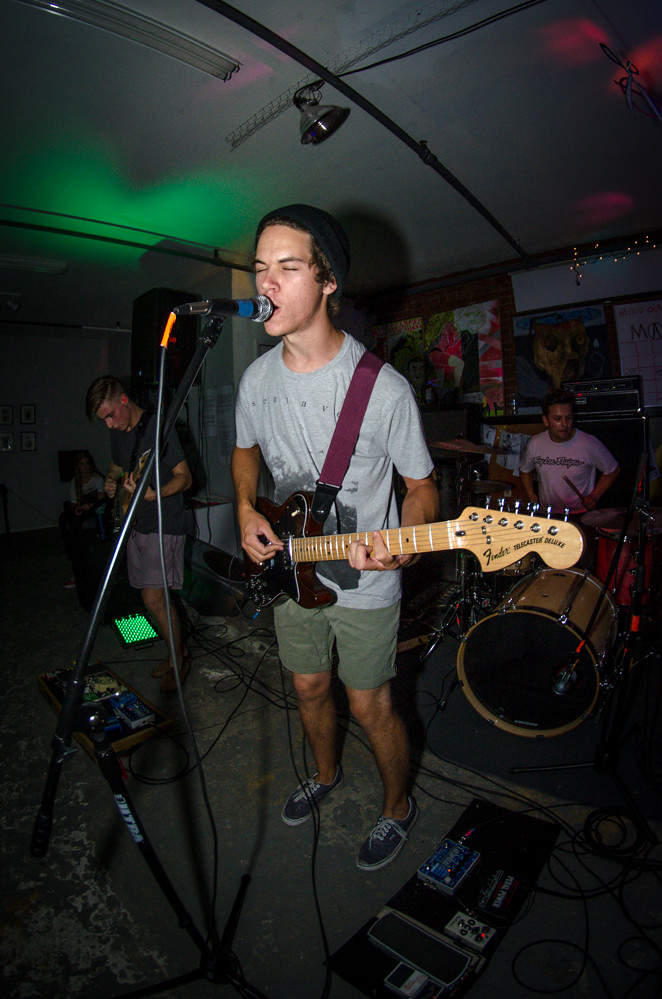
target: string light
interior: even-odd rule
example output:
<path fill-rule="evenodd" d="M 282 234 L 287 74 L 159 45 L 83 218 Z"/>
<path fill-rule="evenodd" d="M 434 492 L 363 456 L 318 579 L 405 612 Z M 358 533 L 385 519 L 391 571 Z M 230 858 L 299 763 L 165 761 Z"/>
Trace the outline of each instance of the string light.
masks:
<path fill-rule="evenodd" d="M 597 263 L 605 259 L 604 253 L 599 253 L 600 245 L 597 241 L 594 245 L 594 253 L 580 257 L 577 247 L 573 247 L 573 258 L 569 268 L 574 275 L 576 284 L 580 285 L 583 275 L 581 269 L 591 264 Z M 642 241 L 636 240 L 621 252 L 612 250 L 608 255 L 613 257 L 614 264 L 624 260 L 629 256 L 634 255 L 639 256 L 643 250 L 652 250 L 657 249 L 657 244 L 651 240 L 647 234 Z"/>

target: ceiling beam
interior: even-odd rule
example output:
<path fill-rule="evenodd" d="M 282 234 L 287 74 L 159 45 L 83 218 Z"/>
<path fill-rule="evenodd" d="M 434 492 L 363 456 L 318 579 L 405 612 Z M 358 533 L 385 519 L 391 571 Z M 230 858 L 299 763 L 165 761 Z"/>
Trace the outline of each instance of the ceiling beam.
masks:
<path fill-rule="evenodd" d="M 521 259 L 528 260 L 528 255 L 521 246 L 473 193 L 466 188 L 438 159 L 429 149 L 425 141 L 418 142 L 368 100 L 341 79 L 300 49 L 247 15 L 221 0 L 197 0 L 203 5 L 227 18 L 278 49 L 332 86 L 372 117 L 418 155 L 426 165 L 433 169 L 472 207 L 479 213 L 516 252 Z"/>

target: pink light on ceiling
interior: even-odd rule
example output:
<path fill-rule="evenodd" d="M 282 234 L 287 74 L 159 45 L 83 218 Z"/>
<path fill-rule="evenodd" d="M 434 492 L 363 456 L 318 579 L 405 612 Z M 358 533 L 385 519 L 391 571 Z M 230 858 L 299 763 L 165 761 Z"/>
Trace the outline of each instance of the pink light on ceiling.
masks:
<path fill-rule="evenodd" d="M 598 61 L 600 55 L 599 42 L 609 43 L 608 35 L 593 21 L 586 19 L 565 19 L 547 27 L 541 32 L 544 45 L 548 52 L 560 62 L 568 66 L 577 67 Z"/>
<path fill-rule="evenodd" d="M 615 221 L 630 212 L 634 206 L 634 198 L 622 192 L 612 191 L 603 191 L 588 196 L 576 202 L 574 207 L 581 225 L 588 226 L 600 225 Z"/>

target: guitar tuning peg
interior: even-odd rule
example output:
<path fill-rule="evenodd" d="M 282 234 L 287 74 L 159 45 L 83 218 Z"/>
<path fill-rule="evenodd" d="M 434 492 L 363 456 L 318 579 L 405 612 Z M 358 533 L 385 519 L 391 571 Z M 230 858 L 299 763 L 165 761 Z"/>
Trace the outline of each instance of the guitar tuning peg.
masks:
<path fill-rule="evenodd" d="M 520 500 L 516 500 L 514 504 L 514 509 L 515 515 L 518 515 L 521 502 Z"/>
<path fill-rule="evenodd" d="M 547 506 L 546 510 L 548 519 L 551 519 L 552 512 L 552 508 L 551 506 Z"/>
<path fill-rule="evenodd" d="M 570 513 L 570 509 L 566 506 L 564 509 L 564 516 L 563 518 L 565 522 L 568 522 L 569 517 Z"/>
<path fill-rule="evenodd" d="M 498 501 L 498 507 L 501 513 L 504 511 L 506 501 L 504 497 L 501 497 Z"/>
<path fill-rule="evenodd" d="M 491 497 L 490 495 L 486 495 L 485 502 L 485 509 L 490 509 Z"/>

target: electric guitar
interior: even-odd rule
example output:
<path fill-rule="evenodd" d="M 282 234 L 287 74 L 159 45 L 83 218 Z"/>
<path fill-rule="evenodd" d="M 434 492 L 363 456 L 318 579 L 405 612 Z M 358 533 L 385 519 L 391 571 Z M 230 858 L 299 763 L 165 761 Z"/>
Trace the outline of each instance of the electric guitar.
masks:
<path fill-rule="evenodd" d="M 129 508 L 133 493 L 126 490 L 122 483 L 127 476 L 123 475 L 121 480 L 119 481 L 115 496 L 113 511 L 113 520 L 115 534 L 120 530 Z M 137 483 L 141 475 L 152 449 L 150 448 L 141 454 L 133 471 L 133 479 Z"/>
<path fill-rule="evenodd" d="M 580 528 L 571 523 L 498 510 L 467 507 L 457 520 L 396 528 L 379 531 L 389 552 L 395 555 L 466 549 L 475 554 L 484 572 L 499 571 L 534 551 L 550 568 L 565 569 L 575 565 L 583 553 L 584 541 Z M 351 542 L 359 541 L 372 546 L 371 532 L 323 536 L 322 527 L 311 514 L 312 493 L 300 492 L 292 494 L 279 509 L 265 498 L 258 498 L 256 508 L 268 521 L 279 538 L 285 542 L 285 547 L 266 562 L 258 565 L 245 556 L 244 565 L 249 595 L 255 604 L 261 607 L 268 605 L 281 595 L 287 595 L 305 608 L 327 605 L 335 601 L 335 594 L 321 583 L 314 573 L 315 562 L 347 559 Z"/>

